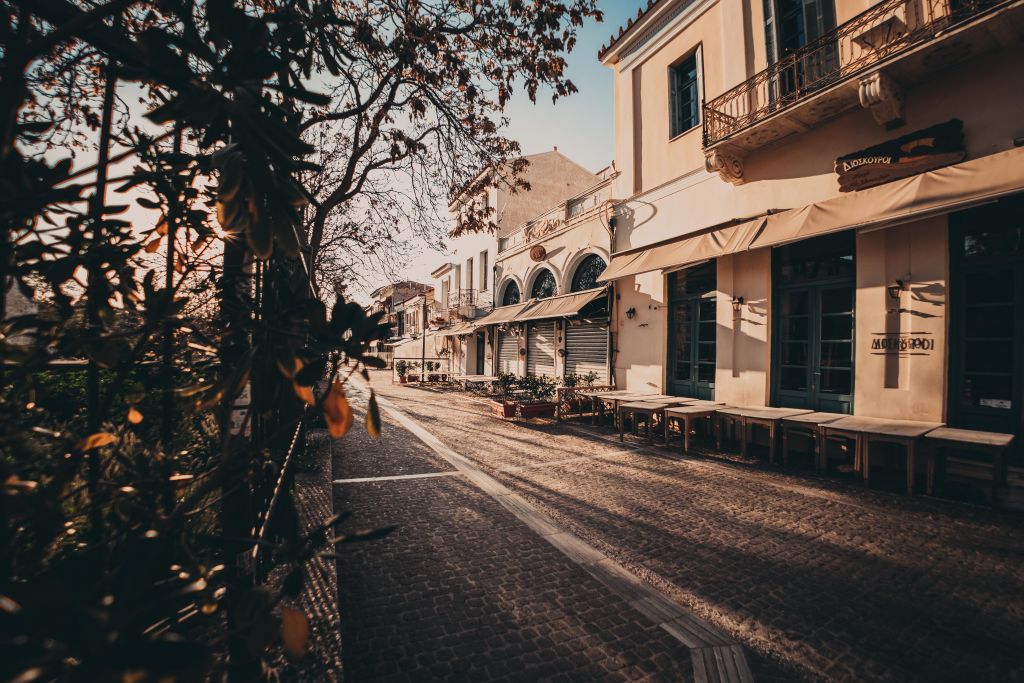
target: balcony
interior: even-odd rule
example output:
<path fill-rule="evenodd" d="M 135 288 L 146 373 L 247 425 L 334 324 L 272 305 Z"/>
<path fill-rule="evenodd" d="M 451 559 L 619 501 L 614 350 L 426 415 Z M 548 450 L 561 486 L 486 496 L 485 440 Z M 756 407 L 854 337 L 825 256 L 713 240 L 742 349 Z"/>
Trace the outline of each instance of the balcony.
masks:
<path fill-rule="evenodd" d="M 479 315 L 491 309 L 493 305 L 493 296 L 490 290 L 476 290 L 462 289 L 457 291 L 449 292 L 446 303 L 447 307 L 445 313 L 450 321 L 466 319 L 473 319 Z"/>
<path fill-rule="evenodd" d="M 744 155 L 793 133 L 799 133 L 858 106 L 869 109 L 877 122 L 891 128 L 902 124 L 903 87 L 941 71 L 1000 42 L 1012 43 L 1014 29 L 1007 24 L 990 26 L 989 18 L 1022 8 L 1019 0 L 885 0 L 703 105 L 703 133 L 708 169 L 719 172 L 728 182 L 742 183 Z"/>

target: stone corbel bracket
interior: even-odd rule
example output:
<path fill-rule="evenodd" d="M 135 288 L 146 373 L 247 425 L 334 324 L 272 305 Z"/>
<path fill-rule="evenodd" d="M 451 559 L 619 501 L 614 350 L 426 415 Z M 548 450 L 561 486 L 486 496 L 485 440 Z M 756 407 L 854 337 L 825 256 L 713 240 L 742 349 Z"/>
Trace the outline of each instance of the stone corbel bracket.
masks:
<path fill-rule="evenodd" d="M 869 110 L 877 123 L 889 130 L 902 126 L 904 122 L 904 90 L 898 83 L 881 71 L 876 71 L 860 78 L 858 93 L 861 106 Z"/>
<path fill-rule="evenodd" d="M 706 169 L 709 173 L 718 173 L 723 180 L 732 184 L 737 185 L 744 182 L 744 155 L 737 150 L 729 148 L 716 148 L 705 151 L 706 157 L 705 163 Z"/>

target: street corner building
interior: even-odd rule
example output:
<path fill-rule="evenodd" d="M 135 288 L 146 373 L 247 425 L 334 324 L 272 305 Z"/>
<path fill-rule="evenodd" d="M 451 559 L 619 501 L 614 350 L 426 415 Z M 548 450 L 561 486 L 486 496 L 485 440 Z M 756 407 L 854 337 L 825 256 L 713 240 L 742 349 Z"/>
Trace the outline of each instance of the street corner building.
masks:
<path fill-rule="evenodd" d="M 789 407 L 1016 434 L 1010 477 L 1024 462 L 1024 123 L 1024 3 L 986 0 L 764 0 L 662 0 L 651 5 L 601 49 L 600 60 L 614 71 L 616 175 L 611 260 L 599 279 L 613 286 L 611 314 L 611 380 L 622 389 L 715 399 L 732 405 Z"/>

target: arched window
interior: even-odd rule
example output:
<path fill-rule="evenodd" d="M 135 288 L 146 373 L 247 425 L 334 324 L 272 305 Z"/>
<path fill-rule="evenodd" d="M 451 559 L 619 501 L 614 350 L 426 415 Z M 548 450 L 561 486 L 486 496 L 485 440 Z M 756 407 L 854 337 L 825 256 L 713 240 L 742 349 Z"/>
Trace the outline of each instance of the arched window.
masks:
<path fill-rule="evenodd" d="M 555 295 L 557 288 L 555 278 L 550 270 L 545 269 L 541 271 L 535 279 L 532 287 L 531 294 L 531 298 L 541 299 L 550 297 Z"/>
<path fill-rule="evenodd" d="M 571 286 L 571 292 L 578 292 L 594 288 L 598 286 L 598 276 L 603 272 L 606 267 L 606 261 L 595 253 L 584 258 L 577 267 L 573 275 Z"/>
<path fill-rule="evenodd" d="M 504 287 L 501 306 L 506 306 L 520 303 L 521 297 L 520 289 L 515 281 L 511 281 Z"/>

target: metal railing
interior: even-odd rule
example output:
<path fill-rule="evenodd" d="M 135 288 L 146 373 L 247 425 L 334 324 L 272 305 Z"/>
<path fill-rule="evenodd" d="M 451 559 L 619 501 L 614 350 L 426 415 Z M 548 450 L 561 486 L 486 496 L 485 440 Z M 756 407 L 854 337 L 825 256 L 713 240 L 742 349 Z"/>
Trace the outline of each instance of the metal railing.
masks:
<path fill-rule="evenodd" d="M 457 309 L 464 307 L 489 308 L 493 305 L 493 296 L 490 290 L 480 290 L 460 289 L 460 290 L 449 292 L 447 302 L 448 310 Z"/>
<path fill-rule="evenodd" d="M 884 0 L 878 4 L 785 57 L 746 81 L 704 104 L 703 139 L 705 147 L 713 145 L 740 131 L 790 107 L 807 97 L 841 81 L 861 74 L 893 55 L 935 39 L 944 31 L 1008 4 L 1013 0 Z"/>

